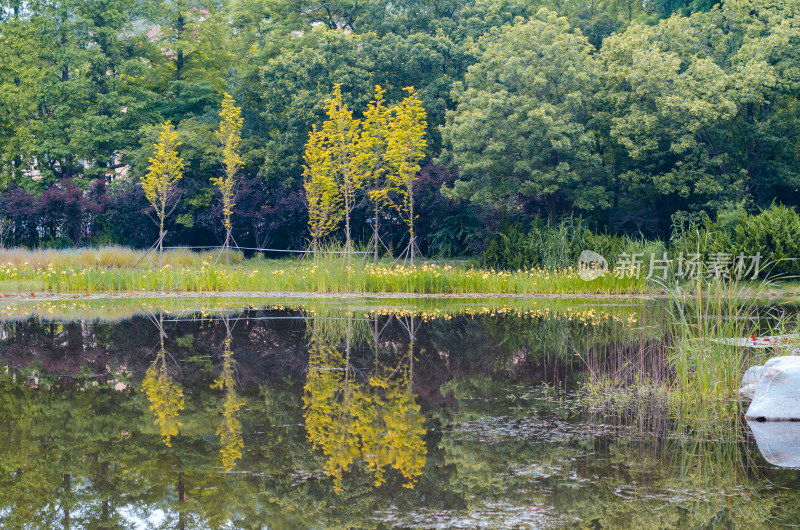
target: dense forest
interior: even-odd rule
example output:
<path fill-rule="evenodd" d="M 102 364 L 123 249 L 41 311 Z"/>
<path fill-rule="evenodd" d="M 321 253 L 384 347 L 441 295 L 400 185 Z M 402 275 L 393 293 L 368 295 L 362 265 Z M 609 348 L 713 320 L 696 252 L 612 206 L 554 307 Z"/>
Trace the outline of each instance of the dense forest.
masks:
<path fill-rule="evenodd" d="M 313 126 L 324 122 L 326 101 L 338 83 L 349 109 L 366 109 L 379 84 L 392 105 L 402 99 L 405 87 L 414 86 L 427 114 L 427 150 L 414 192 L 421 251 L 429 255 L 465 255 L 484 251 L 495 230 L 510 223 L 523 229 L 579 216 L 600 231 L 668 239 L 677 224 L 731 210 L 754 213 L 776 202 L 792 207 L 800 205 L 800 1 L 727 0 L 723 3 L 674 0 L 365 0 L 1 0 L 0 19 L 0 227 L 5 245 L 56 246 L 117 243 L 145 247 L 158 239 L 158 226 L 147 217 L 148 204 L 140 183 L 163 122 L 174 124 L 185 164 L 178 207 L 168 221 L 166 245 L 220 245 L 225 238 L 222 206 L 210 180 L 223 172 L 217 138 L 223 94 L 229 93 L 242 110 L 241 169 L 232 223 L 236 241 L 242 246 L 299 249 L 308 245 L 307 210 L 302 173 L 304 147 Z M 369 204 L 365 200 L 353 213 L 354 237 L 363 244 L 371 237 Z M 400 219 L 381 222 L 396 249 L 408 235 Z"/>

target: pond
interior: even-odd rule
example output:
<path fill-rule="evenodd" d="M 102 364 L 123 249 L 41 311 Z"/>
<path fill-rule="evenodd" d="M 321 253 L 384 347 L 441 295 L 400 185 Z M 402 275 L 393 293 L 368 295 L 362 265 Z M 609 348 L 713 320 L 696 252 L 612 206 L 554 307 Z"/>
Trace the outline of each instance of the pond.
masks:
<path fill-rule="evenodd" d="M 593 408 L 582 388 L 601 371 L 628 369 L 663 370 L 663 318 L 655 302 L 623 300 L 460 301 L 456 302 L 351 300 L 284 301 L 196 299 L 190 301 L 60 302 L 25 301 L 3 306 L 0 327 L 0 455 L 0 528 L 394 528 L 690 528 L 772 528 L 800 522 L 800 470 L 772 465 L 759 449 L 750 427 L 738 416 L 707 423 L 678 419 L 656 404 L 622 413 Z"/>

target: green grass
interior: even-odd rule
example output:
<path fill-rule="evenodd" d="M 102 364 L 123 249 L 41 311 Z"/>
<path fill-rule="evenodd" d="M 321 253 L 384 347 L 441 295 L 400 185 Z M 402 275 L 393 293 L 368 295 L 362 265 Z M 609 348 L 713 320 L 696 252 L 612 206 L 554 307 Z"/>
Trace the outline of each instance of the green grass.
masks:
<path fill-rule="evenodd" d="M 47 286 L 45 282 L 41 277 L 28 280 L 22 279 L 11 279 L 3 281 L 0 281 L 0 293 L 6 292 L 7 293 L 15 293 L 38 292 L 46 290 Z"/>
<path fill-rule="evenodd" d="M 145 268 L 159 268 L 159 256 L 152 253 L 146 255 L 145 251 L 118 246 L 107 246 L 98 248 L 56 249 L 31 250 L 23 249 L 0 249 L 0 265 L 11 265 L 25 269 L 46 269 L 47 267 L 62 268 L 66 267 L 75 269 L 88 268 L 131 268 L 138 264 Z M 162 265 L 179 266 L 200 266 L 205 262 L 214 263 L 220 252 L 194 252 L 190 250 L 174 249 L 164 251 L 162 257 Z M 240 252 L 231 252 L 231 261 L 235 264 L 240 263 L 245 259 Z"/>
<path fill-rule="evenodd" d="M 278 292 L 357 293 L 461 294 L 479 293 L 504 294 L 622 294 L 641 293 L 645 291 L 645 280 L 608 275 L 589 282 L 580 278 L 575 269 L 532 269 L 512 271 L 502 271 L 423 263 L 414 269 L 406 267 L 391 267 L 388 262 L 378 266 L 359 263 L 349 267 L 341 256 L 323 257 L 315 264 L 310 259 L 299 264 L 293 260 L 272 260 L 252 259 L 228 266 L 215 264 L 212 255 L 187 256 L 185 252 L 165 253 L 164 267 L 145 266 L 134 268 L 136 254 L 126 249 L 115 249 L 61 253 L 54 251 L 8 251 L 0 253 L 0 292 L 19 292 L 18 282 L 35 282 L 48 292 L 115 292 L 138 291 L 179 292 Z M 117 251 L 124 257 L 114 258 Z M 69 261 L 74 256 L 76 263 Z"/>

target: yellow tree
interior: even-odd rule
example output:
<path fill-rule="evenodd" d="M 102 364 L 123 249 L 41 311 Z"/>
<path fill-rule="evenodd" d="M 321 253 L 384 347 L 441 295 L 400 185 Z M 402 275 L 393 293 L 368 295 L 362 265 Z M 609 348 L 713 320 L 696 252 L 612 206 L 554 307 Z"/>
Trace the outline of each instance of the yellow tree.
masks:
<path fill-rule="evenodd" d="M 359 132 L 360 124 L 359 120 L 353 118 L 352 113 L 342 101 L 341 84 L 335 84 L 333 95 L 327 102 L 327 113 L 328 119 L 324 122 L 321 130 L 326 148 L 330 151 L 331 173 L 342 198 L 346 238 L 345 251 L 349 262 L 352 249 L 352 244 L 350 220 L 352 212 L 356 205 L 356 195 L 363 183 L 363 174 L 358 171 L 359 141 Z"/>
<path fill-rule="evenodd" d="M 155 220 L 159 227 L 159 238 L 157 244 L 159 256 L 159 265 L 162 265 L 163 240 L 165 235 L 165 220 L 174 210 L 177 205 L 178 193 L 176 187 L 177 182 L 181 179 L 184 165 L 182 158 L 178 157 L 177 148 L 180 144 L 177 140 L 177 133 L 168 120 L 162 127 L 158 143 L 154 144 L 154 154 L 149 160 L 150 165 L 147 174 L 142 177 L 141 182 L 146 198 L 155 211 L 156 216 Z"/>
<path fill-rule="evenodd" d="M 388 168 L 387 179 L 390 189 L 391 203 L 409 228 L 410 240 L 404 253 L 408 253 L 412 270 L 414 266 L 414 256 L 417 249 L 414 221 L 413 186 L 420 168 L 419 162 L 424 156 L 424 151 L 427 144 L 425 137 L 426 121 L 426 113 L 412 86 L 404 89 L 407 93 L 406 98 L 393 109 L 389 122 L 388 146 L 386 155 Z"/>
<path fill-rule="evenodd" d="M 232 227 L 231 218 L 233 209 L 235 205 L 236 177 L 239 170 L 243 165 L 239 149 L 243 119 L 241 115 L 241 108 L 234 105 L 234 100 L 229 94 L 225 93 L 220 114 L 220 127 L 216 134 L 221 147 L 221 155 L 223 167 L 223 174 L 219 177 L 212 177 L 211 181 L 220 191 L 223 209 L 223 222 L 226 233 L 223 248 L 226 254 L 226 262 L 230 264 L 230 247 Z"/>
<path fill-rule="evenodd" d="M 342 197 L 334 178 L 331 157 L 331 152 L 327 143 L 325 134 L 314 127 L 307 142 L 304 158 L 305 163 L 303 167 L 304 185 L 308 207 L 309 223 L 309 229 L 312 240 L 312 247 L 316 261 L 319 241 L 335 230 L 343 218 Z"/>
<path fill-rule="evenodd" d="M 384 106 L 384 98 L 385 90 L 377 84 L 375 90 L 375 99 L 369 104 L 364 116 L 359 144 L 359 167 L 363 174 L 363 181 L 369 185 L 368 196 L 374 208 L 373 235 L 369 247 L 374 253 L 374 261 L 377 266 L 379 254 L 379 245 L 383 243 L 379 235 L 380 209 L 387 204 L 387 189 L 385 185 L 386 163 L 386 155 L 389 132 L 389 123 L 390 109 Z"/>

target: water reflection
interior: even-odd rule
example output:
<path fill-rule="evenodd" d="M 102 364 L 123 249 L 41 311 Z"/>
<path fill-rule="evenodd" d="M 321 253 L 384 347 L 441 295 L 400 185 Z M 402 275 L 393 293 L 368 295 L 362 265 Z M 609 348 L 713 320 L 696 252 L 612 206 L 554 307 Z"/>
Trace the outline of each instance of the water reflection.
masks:
<path fill-rule="evenodd" d="M 158 317 L 150 317 L 158 329 L 160 338 L 158 351 L 155 358 L 148 368 L 142 381 L 142 389 L 148 400 L 150 409 L 153 413 L 153 419 L 160 432 L 166 446 L 171 447 L 171 437 L 178 435 L 180 426 L 179 416 L 185 405 L 183 390 L 170 375 L 167 364 L 167 354 L 164 341 L 166 337 L 163 326 L 163 314 Z"/>
<path fill-rule="evenodd" d="M 388 366 L 380 361 L 380 325 L 376 317 L 371 323 L 351 318 L 342 318 L 328 315 L 316 315 L 311 326 L 308 373 L 303 395 L 305 424 L 310 442 L 322 450 L 327 459 L 325 466 L 326 473 L 333 478 L 335 491 L 342 491 L 342 477 L 356 461 L 365 462 L 367 468 L 374 476 L 374 486 L 384 485 L 386 468 L 397 469 L 406 480 L 404 487 L 412 488 L 424 468 L 426 450 L 423 438 L 425 431 L 419 405 L 415 402 L 412 388 L 415 320 L 411 317 L 408 325 L 409 339 L 408 348 L 396 365 Z M 359 369 L 351 364 L 351 352 L 354 339 L 354 325 L 363 326 L 372 323 L 370 329 L 374 358 L 372 365 L 364 369 Z"/>
<path fill-rule="evenodd" d="M 760 452 L 769 463 L 780 467 L 800 469 L 800 422 L 788 421 L 781 421 L 761 422 L 748 420 L 747 424 L 752 433 Z"/>
<path fill-rule="evenodd" d="M 216 431 L 220 438 L 220 452 L 222 467 L 226 472 L 232 470 L 237 460 L 241 458 L 244 445 L 242 437 L 242 425 L 237 416 L 241 408 L 245 405 L 245 401 L 239 397 L 236 390 L 235 373 L 235 362 L 231 348 L 232 339 L 231 334 L 231 325 L 229 320 L 226 316 L 223 320 L 226 330 L 226 336 L 223 349 L 221 370 L 219 375 L 211 386 L 212 389 L 222 390 L 224 394 L 221 406 L 222 421 Z"/>
<path fill-rule="evenodd" d="M 630 368 L 639 357 L 645 367 L 654 337 L 637 319 L 576 318 L 574 312 L 477 314 L 432 318 L 409 312 L 371 312 L 353 308 L 317 307 L 308 311 L 275 309 L 130 319 L 119 323 L 22 320 L 2 323 L 0 338 L 0 527 L 67 528 L 102 527 L 157 528 L 287 527 L 651 527 L 655 519 L 663 527 L 724 527 L 771 528 L 800 519 L 800 471 L 770 465 L 743 424 L 678 424 L 669 416 L 650 409 L 645 416 L 590 414 L 573 390 L 589 371 Z"/>

